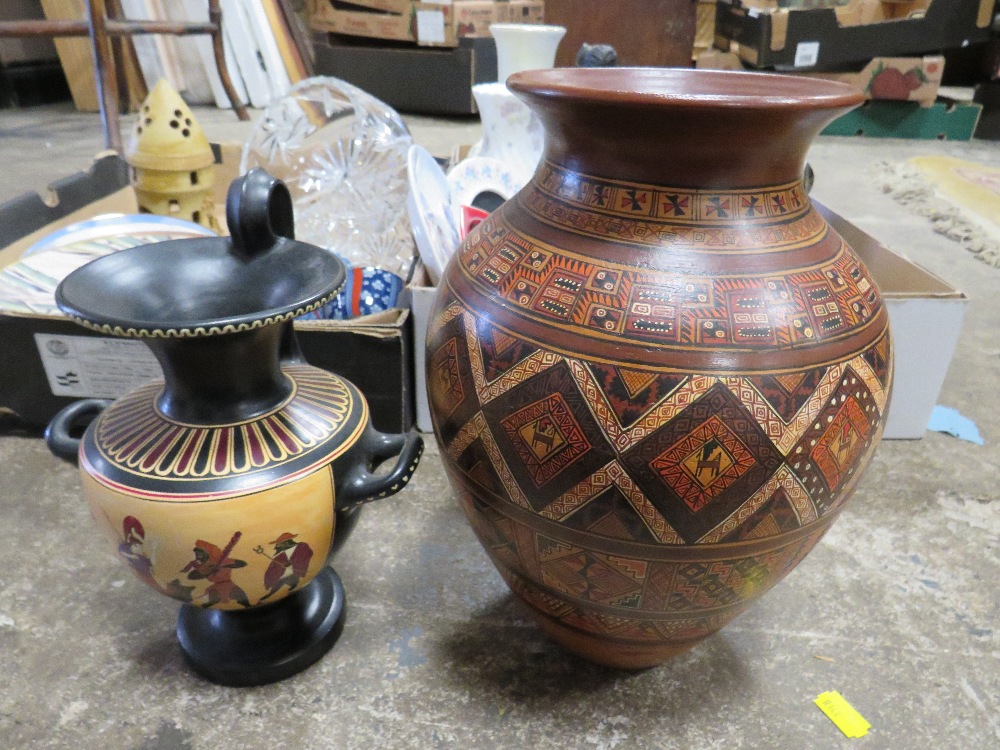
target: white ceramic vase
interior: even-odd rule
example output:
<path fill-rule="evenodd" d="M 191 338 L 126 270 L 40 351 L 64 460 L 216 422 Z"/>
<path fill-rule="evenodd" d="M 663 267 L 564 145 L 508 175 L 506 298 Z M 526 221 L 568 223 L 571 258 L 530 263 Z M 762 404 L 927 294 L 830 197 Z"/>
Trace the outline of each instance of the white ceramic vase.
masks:
<path fill-rule="evenodd" d="M 557 48 L 566 31 L 563 26 L 532 24 L 493 24 L 488 28 L 496 43 L 497 53 L 498 81 L 503 82 L 511 75 L 520 71 L 553 67 Z"/>
<path fill-rule="evenodd" d="M 553 67 L 557 48 L 567 29 L 560 26 L 529 24 L 492 24 L 489 28 L 497 46 L 498 82 L 473 85 L 473 94 L 482 119 L 483 139 L 474 146 L 474 155 L 497 159 L 507 165 L 513 175 L 519 189 L 530 180 L 542 155 L 544 138 L 542 126 L 533 113 L 507 89 L 505 82 L 509 75 L 525 70 Z"/>
<path fill-rule="evenodd" d="M 504 83 L 478 84 L 472 88 L 480 113 L 483 135 L 474 155 L 496 159 L 507 165 L 514 177 L 519 189 L 526 184 L 534 172 L 541 157 L 544 144 L 543 127 L 530 110 L 507 89 Z"/>

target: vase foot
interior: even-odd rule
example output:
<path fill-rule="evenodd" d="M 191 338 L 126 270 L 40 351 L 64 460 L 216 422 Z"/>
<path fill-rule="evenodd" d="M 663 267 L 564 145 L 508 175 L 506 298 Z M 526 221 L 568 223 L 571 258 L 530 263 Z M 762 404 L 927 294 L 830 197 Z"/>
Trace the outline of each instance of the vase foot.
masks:
<path fill-rule="evenodd" d="M 656 666 L 688 650 L 699 643 L 702 639 L 651 645 L 629 642 L 618 642 L 590 635 L 567 627 L 536 611 L 536 618 L 543 631 L 560 645 L 587 660 L 602 665 L 619 669 L 637 670 Z"/>
<path fill-rule="evenodd" d="M 195 671 L 212 682 L 228 686 L 253 686 L 279 681 L 302 671 L 320 659 L 335 643 L 342 632 L 345 614 L 345 597 L 342 583 L 335 571 L 327 566 L 305 587 L 275 603 L 245 610 L 214 610 L 184 604 L 178 617 L 177 636 L 184 656 Z"/>

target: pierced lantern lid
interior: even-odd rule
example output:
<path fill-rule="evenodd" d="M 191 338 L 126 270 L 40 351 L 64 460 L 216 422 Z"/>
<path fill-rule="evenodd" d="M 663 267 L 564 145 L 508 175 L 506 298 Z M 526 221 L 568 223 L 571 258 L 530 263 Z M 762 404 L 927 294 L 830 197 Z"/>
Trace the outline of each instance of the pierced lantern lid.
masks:
<path fill-rule="evenodd" d="M 254 169 L 232 183 L 227 196 L 226 217 L 231 236 L 173 240 L 126 249 L 94 260 L 68 275 L 56 288 L 55 299 L 60 309 L 83 326 L 109 334 L 130 337 L 197 337 L 248 330 L 291 319 L 326 304 L 342 289 L 347 275 L 343 264 L 331 251 L 294 240 L 292 201 L 287 187 L 262 169 Z"/>
<path fill-rule="evenodd" d="M 148 95 L 141 108 L 125 153 L 126 160 L 134 167 L 157 170 L 195 170 L 213 165 L 214 159 L 208 139 L 189 107 L 165 79 L 161 79 Z"/>

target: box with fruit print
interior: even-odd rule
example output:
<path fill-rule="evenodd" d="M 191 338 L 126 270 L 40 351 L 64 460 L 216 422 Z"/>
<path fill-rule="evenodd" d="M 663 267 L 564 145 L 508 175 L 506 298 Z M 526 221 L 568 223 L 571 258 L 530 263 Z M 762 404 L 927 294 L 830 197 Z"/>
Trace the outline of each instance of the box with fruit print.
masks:
<path fill-rule="evenodd" d="M 930 55 L 921 57 L 877 57 L 858 69 L 834 72 L 809 71 L 801 73 L 810 77 L 840 80 L 853 86 L 871 100 L 915 101 L 925 108 L 934 105 L 941 83 L 945 61 L 942 55 Z M 749 69 L 733 49 L 726 51 L 712 49 L 704 52 L 697 60 L 697 67 L 711 69 L 742 70 Z M 797 71 L 782 71 L 782 74 L 797 75 Z"/>
<path fill-rule="evenodd" d="M 879 57 L 874 59 L 857 72 L 824 73 L 812 72 L 810 76 L 837 79 L 850 84 L 863 91 L 867 99 L 878 100 L 915 101 L 928 108 L 935 102 L 940 85 L 944 68 L 944 57 L 938 54 L 921 57 Z"/>

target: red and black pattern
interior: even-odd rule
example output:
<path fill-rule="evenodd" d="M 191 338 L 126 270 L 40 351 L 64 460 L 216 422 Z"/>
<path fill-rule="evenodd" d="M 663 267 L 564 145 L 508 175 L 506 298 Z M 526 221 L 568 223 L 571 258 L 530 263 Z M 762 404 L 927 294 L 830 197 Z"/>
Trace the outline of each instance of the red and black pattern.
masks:
<path fill-rule="evenodd" d="M 283 369 L 293 384 L 292 396 L 273 412 L 231 425 L 189 425 L 172 421 L 157 408 L 156 401 L 163 387 L 162 380 L 153 382 L 112 403 L 95 429 L 87 432 L 83 442 L 85 459 L 103 481 L 166 496 L 202 496 L 225 490 L 234 478 L 240 478 L 244 488 L 259 488 L 294 479 L 299 473 L 333 461 L 355 443 L 367 419 L 367 404 L 352 384 L 326 371 L 306 365 L 290 365 Z"/>
<path fill-rule="evenodd" d="M 621 457 L 621 461 L 654 506 L 685 541 L 694 542 L 727 517 L 771 477 L 783 459 L 762 430 L 728 389 L 718 383 L 686 409 Z M 721 456 L 728 456 L 728 467 L 717 463 L 713 469 L 697 468 Z"/>
<path fill-rule="evenodd" d="M 566 364 L 559 364 L 532 377 L 481 407 L 487 423 L 498 425 L 492 436 L 516 480 L 524 489 L 529 503 L 537 510 L 541 510 L 551 501 L 613 458 L 614 452 L 590 411 L 582 394 L 576 386 Z M 550 425 L 551 434 L 559 443 L 546 445 L 545 424 Z"/>
<path fill-rule="evenodd" d="M 546 619 L 579 634 L 627 644 L 682 643 L 709 635 L 783 577 L 821 537 L 843 505 L 877 443 L 889 398 L 892 368 L 887 316 L 868 272 L 809 205 L 799 185 L 715 193 L 571 180 L 550 170 L 473 231 L 446 275 L 428 333 L 428 391 L 445 462 L 471 524 L 511 588 Z M 578 240 L 560 249 L 541 225 L 571 230 Z"/>

